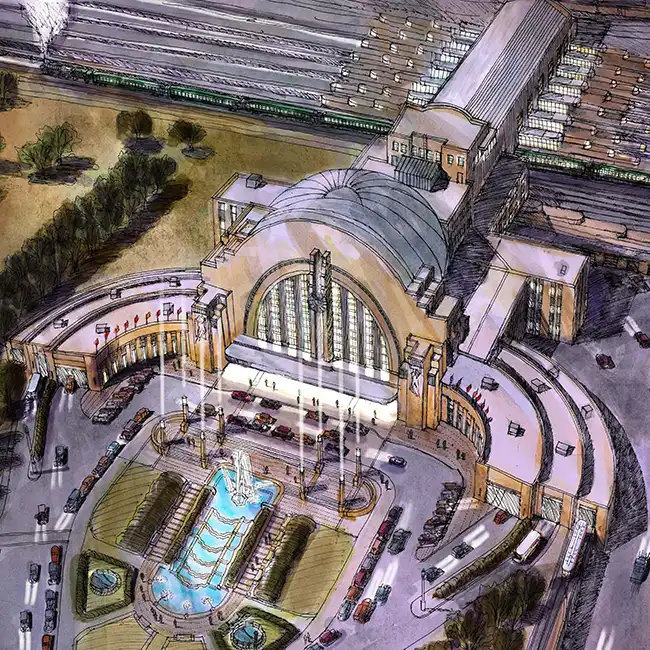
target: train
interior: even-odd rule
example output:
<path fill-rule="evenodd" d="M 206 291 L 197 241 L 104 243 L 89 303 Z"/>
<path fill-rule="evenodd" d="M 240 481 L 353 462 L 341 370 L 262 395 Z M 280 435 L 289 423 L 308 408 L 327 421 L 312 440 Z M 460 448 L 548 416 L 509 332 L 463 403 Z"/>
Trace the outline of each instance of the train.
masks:
<path fill-rule="evenodd" d="M 573 574 L 579 562 L 588 530 L 587 522 L 583 520 L 578 520 L 575 524 L 572 530 L 569 542 L 564 558 L 562 566 L 562 575 L 568 578 Z"/>
<path fill-rule="evenodd" d="M 82 81 L 88 84 L 146 92 L 154 96 L 215 106 L 235 112 L 244 112 L 307 123 L 380 135 L 389 134 L 393 122 L 321 110 L 270 100 L 237 96 L 201 88 L 170 83 L 162 80 L 140 78 L 132 75 L 120 74 L 88 67 L 47 60 L 41 64 L 41 70 L 45 75 L 73 81 Z"/>

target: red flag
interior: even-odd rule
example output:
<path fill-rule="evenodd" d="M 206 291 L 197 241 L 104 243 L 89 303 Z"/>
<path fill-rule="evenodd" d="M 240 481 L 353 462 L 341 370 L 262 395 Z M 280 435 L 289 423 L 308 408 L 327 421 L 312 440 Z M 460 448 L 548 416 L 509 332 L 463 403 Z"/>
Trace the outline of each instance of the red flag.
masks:
<path fill-rule="evenodd" d="M 475 399 L 476 398 L 478 394 L 478 390 L 476 390 L 472 393 L 472 397 Z"/>
<path fill-rule="evenodd" d="M 156 313 L 156 315 L 158 318 L 161 314 L 161 310 L 159 308 Z"/>
<path fill-rule="evenodd" d="M 485 408 L 485 413 L 488 414 L 489 412 L 489 406 Z"/>
<path fill-rule="evenodd" d="M 105 340 L 108 338 L 110 332 L 109 330 L 105 330 L 104 332 L 104 336 Z"/>
<path fill-rule="evenodd" d="M 97 347 L 99 344 L 99 340 L 97 337 L 95 340 L 95 346 Z"/>
<path fill-rule="evenodd" d="M 125 330 L 128 329 L 129 325 L 129 321 L 127 320 L 124 324 L 124 328 Z"/>
<path fill-rule="evenodd" d="M 134 318 L 134 322 L 137 326 L 137 324 L 139 320 L 139 316 L 137 314 Z"/>
<path fill-rule="evenodd" d="M 115 334 L 117 334 L 118 333 L 120 329 L 119 325 L 116 325 L 114 329 Z"/>
<path fill-rule="evenodd" d="M 480 402 L 482 398 L 482 394 L 479 392 L 477 397 L 476 400 L 478 402 Z"/>
<path fill-rule="evenodd" d="M 466 388 L 465 392 L 468 393 L 471 391 L 472 387 L 472 386 L 470 383 Z"/>
<path fill-rule="evenodd" d="M 177 315 L 178 315 L 182 312 L 182 308 L 180 306 L 177 310 Z"/>

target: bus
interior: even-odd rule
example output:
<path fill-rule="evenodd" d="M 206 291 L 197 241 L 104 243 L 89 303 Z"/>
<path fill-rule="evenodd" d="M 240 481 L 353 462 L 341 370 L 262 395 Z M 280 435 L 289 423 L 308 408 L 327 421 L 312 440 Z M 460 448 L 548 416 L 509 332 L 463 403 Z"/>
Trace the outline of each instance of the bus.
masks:
<path fill-rule="evenodd" d="M 25 394 L 25 400 L 30 401 L 35 400 L 39 395 L 39 390 L 41 383 L 41 375 L 38 373 L 33 373 L 29 381 Z"/>
<path fill-rule="evenodd" d="M 513 560 L 518 563 L 527 563 L 535 553 L 541 544 L 544 538 L 542 536 L 538 531 L 534 530 L 528 533 L 528 534 L 516 549 L 513 556 Z"/>
<path fill-rule="evenodd" d="M 582 550 L 585 538 L 587 534 L 587 522 L 583 520 L 579 520 L 574 526 L 571 535 L 570 540 L 564 558 L 562 566 L 562 573 L 564 577 L 568 577 L 572 574 L 576 567 Z"/>

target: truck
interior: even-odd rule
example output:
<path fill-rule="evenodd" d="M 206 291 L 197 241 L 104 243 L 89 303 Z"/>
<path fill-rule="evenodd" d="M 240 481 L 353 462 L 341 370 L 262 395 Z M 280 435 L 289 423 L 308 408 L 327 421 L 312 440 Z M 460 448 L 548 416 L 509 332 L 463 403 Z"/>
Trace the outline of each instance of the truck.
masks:
<path fill-rule="evenodd" d="M 633 566 L 632 573 L 630 577 L 630 582 L 638 585 L 643 583 L 647 577 L 649 567 L 650 555 L 641 552 L 635 559 Z"/>
<path fill-rule="evenodd" d="M 518 563 L 527 563 L 534 555 L 544 541 L 542 534 L 536 530 L 532 530 L 528 534 L 516 549 L 513 556 L 513 560 Z"/>

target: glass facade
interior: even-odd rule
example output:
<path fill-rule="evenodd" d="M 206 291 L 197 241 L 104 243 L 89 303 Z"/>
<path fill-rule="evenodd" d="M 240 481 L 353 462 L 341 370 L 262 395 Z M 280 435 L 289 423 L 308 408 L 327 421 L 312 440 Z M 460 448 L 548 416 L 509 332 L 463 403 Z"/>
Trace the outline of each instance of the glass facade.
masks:
<path fill-rule="evenodd" d="M 333 355 L 334 359 L 388 371 L 389 366 L 388 346 L 379 326 L 367 306 L 344 287 L 332 281 L 332 303 Z M 260 305 L 257 316 L 257 337 L 270 343 L 304 351 L 309 353 L 311 349 L 312 325 L 309 307 L 309 296 L 312 282 L 309 274 L 304 273 L 279 281 L 267 292 Z"/>
<path fill-rule="evenodd" d="M 537 278 L 530 278 L 529 283 L 526 329 L 526 333 L 539 336 L 541 333 L 541 323 L 542 301 L 543 288 L 544 282 Z"/>

